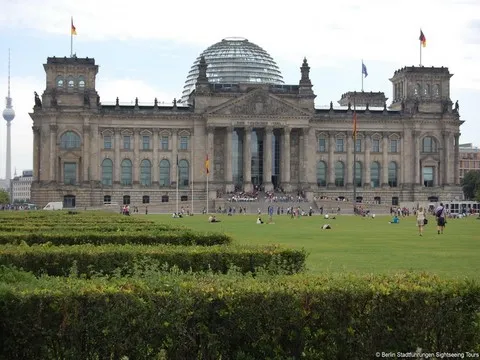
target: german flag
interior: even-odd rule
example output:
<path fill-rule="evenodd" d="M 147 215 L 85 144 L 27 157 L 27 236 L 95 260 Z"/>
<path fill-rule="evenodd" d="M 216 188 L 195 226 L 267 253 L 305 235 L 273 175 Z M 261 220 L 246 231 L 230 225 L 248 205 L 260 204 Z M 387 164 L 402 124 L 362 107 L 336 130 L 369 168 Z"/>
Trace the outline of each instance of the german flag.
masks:
<path fill-rule="evenodd" d="M 208 175 L 210 171 L 209 170 L 209 158 L 207 153 L 205 163 L 206 174 Z"/>
<path fill-rule="evenodd" d="M 426 39 L 425 35 L 424 35 L 422 30 L 420 30 L 420 35 L 419 39 L 421 43 L 422 47 L 426 47 Z"/>
<path fill-rule="evenodd" d="M 73 23 L 73 16 L 71 19 L 71 35 L 77 35 L 76 29 Z"/>

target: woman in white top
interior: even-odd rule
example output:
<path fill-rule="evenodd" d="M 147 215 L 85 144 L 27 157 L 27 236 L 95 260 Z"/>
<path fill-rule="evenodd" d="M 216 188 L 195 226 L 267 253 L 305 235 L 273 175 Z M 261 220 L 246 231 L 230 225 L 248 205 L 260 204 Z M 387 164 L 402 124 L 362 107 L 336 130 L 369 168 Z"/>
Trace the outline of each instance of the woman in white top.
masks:
<path fill-rule="evenodd" d="M 425 213 L 423 207 L 420 207 L 417 212 L 417 224 L 420 237 L 421 236 L 423 236 L 423 231 L 425 223 L 425 218 L 426 220 Z"/>

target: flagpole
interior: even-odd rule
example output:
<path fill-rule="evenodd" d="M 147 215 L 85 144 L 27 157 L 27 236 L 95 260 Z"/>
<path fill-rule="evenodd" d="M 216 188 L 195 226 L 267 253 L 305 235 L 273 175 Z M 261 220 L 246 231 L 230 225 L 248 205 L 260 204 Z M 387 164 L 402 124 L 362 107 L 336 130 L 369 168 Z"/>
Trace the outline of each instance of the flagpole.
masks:
<path fill-rule="evenodd" d="M 176 175 L 176 213 L 178 217 L 179 212 L 178 207 L 178 202 L 179 184 L 179 171 L 178 160 L 178 156 L 177 154 L 177 158 Z"/>
<path fill-rule="evenodd" d="M 71 50 L 70 57 L 73 57 L 73 33 L 71 29 Z"/>
<path fill-rule="evenodd" d="M 353 156 L 353 207 L 354 215 L 356 215 L 356 133 L 357 131 L 356 126 L 357 128 L 356 120 L 357 122 L 356 115 L 356 105 L 355 96 L 354 98 L 354 117 L 355 125 L 354 123 L 353 142 L 353 149 L 354 147 Z M 363 73 L 362 75 L 362 83 L 363 81 Z"/>
<path fill-rule="evenodd" d="M 422 65 L 422 41 L 419 42 L 420 48 L 420 68 Z"/>
<path fill-rule="evenodd" d="M 209 169 L 207 170 L 206 168 L 206 207 L 207 215 L 209 212 Z M 209 163 L 208 166 L 209 168 Z M 208 154 L 207 155 L 208 157 Z"/>
<path fill-rule="evenodd" d="M 361 75 L 361 79 L 362 77 L 361 82 L 361 91 L 363 92 L 364 87 L 363 86 L 363 81 L 364 77 L 363 70 L 363 60 L 362 58 L 362 62 Z"/>

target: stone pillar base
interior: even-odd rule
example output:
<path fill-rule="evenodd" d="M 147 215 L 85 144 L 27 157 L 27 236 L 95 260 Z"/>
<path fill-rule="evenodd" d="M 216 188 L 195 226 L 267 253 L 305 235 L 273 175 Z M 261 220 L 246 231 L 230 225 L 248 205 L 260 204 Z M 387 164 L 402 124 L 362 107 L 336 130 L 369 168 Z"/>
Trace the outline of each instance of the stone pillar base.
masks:
<path fill-rule="evenodd" d="M 382 189 L 389 189 L 390 187 L 388 183 L 383 183 L 381 186 Z"/>
<path fill-rule="evenodd" d="M 264 191 L 273 191 L 274 188 L 272 183 L 265 183 L 264 185 L 263 183 L 264 189 Z"/>
<path fill-rule="evenodd" d="M 228 193 L 234 192 L 234 188 L 235 188 L 233 183 L 227 183 L 225 186 L 225 192 Z"/>
<path fill-rule="evenodd" d="M 289 183 L 281 183 L 280 187 L 282 188 L 285 193 L 291 192 L 292 190 L 292 185 Z"/>
<path fill-rule="evenodd" d="M 253 184 L 250 182 L 248 182 L 243 184 L 243 191 L 246 192 L 251 192 L 253 189 Z"/>
<path fill-rule="evenodd" d="M 336 189 L 336 185 L 333 183 L 328 183 L 327 185 L 327 189 L 329 190 Z"/>

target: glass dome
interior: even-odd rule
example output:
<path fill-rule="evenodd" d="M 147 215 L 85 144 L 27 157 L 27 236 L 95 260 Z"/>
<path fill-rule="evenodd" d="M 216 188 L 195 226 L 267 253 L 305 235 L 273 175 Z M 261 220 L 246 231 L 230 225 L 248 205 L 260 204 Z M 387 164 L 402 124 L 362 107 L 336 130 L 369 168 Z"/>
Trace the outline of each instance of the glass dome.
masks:
<path fill-rule="evenodd" d="M 243 38 L 227 38 L 209 47 L 198 56 L 191 68 L 187 77 L 182 94 L 182 102 L 186 102 L 190 93 L 194 90 L 196 81 L 198 76 L 198 64 L 202 55 L 204 56 L 207 64 L 207 75 L 209 82 L 214 83 L 232 84 L 245 83 L 253 83 L 284 84 L 283 78 L 277 65 L 270 55 L 258 45 L 254 44 Z"/>

